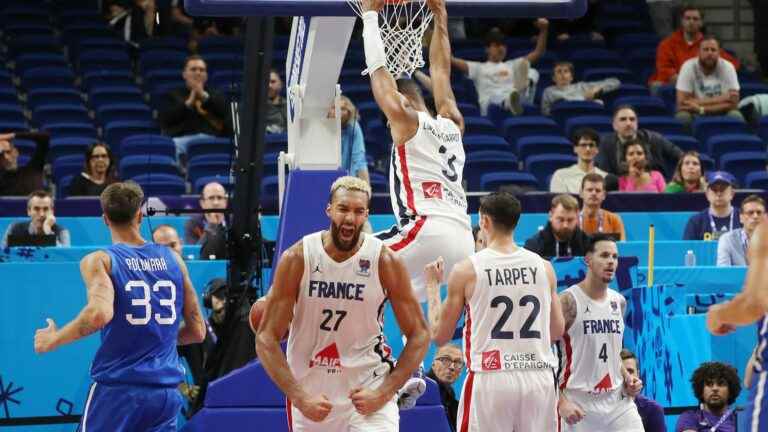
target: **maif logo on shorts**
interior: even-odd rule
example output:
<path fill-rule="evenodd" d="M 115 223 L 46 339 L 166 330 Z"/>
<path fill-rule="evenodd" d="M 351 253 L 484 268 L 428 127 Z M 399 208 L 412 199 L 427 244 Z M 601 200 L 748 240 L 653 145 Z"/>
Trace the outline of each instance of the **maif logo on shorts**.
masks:
<path fill-rule="evenodd" d="M 442 192 L 442 184 L 439 182 L 434 182 L 428 181 L 430 182 L 422 182 L 422 187 L 425 199 L 432 199 L 430 198 L 443 199 Z"/>
<path fill-rule="evenodd" d="M 482 370 L 501 370 L 500 358 L 500 354 L 499 350 L 492 350 L 494 351 L 482 352 Z"/>

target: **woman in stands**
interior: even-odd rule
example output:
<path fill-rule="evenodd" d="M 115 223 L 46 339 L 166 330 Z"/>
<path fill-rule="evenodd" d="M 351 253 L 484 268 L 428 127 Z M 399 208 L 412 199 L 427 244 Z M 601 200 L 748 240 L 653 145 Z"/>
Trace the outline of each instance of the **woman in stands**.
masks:
<path fill-rule="evenodd" d="M 671 182 L 666 186 L 665 191 L 669 193 L 692 192 L 704 192 L 706 189 L 706 181 L 702 170 L 700 157 L 697 151 L 692 150 L 685 152 L 678 162 Z"/>
<path fill-rule="evenodd" d="M 655 170 L 651 171 L 646 156 L 648 152 L 646 148 L 641 141 L 634 139 L 625 143 L 624 150 L 624 156 L 625 164 L 624 175 L 619 178 L 619 190 L 630 192 L 663 192 L 665 188 L 665 181 L 663 176 L 660 172 Z"/>
<path fill-rule="evenodd" d="M 73 178 L 67 196 L 98 196 L 108 185 L 117 181 L 113 156 L 109 148 L 105 143 L 97 142 L 88 147 L 85 153 L 85 160 L 83 172 Z"/>

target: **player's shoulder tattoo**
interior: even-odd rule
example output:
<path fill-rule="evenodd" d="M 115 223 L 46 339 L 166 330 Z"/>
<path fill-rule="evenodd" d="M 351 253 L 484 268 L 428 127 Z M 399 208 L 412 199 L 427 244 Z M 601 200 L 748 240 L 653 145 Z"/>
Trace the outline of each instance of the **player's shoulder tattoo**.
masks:
<path fill-rule="evenodd" d="M 563 313 L 565 320 L 565 330 L 567 331 L 574 322 L 576 318 L 577 313 L 577 309 L 575 300 L 572 293 L 568 292 L 564 292 L 559 296 Z"/>

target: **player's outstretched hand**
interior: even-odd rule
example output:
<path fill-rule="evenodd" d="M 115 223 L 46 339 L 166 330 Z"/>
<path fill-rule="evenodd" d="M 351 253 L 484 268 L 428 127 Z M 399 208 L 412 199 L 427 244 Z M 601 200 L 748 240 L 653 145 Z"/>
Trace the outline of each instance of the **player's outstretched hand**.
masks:
<path fill-rule="evenodd" d="M 576 404 L 565 399 L 562 399 L 558 407 L 558 411 L 560 416 L 570 425 L 576 424 L 581 421 L 584 417 L 585 413 L 581 407 Z"/>
<path fill-rule="evenodd" d="M 443 14 L 447 13 L 446 12 L 445 5 L 445 0 L 426 0 L 427 5 L 434 15 Z"/>
<path fill-rule="evenodd" d="M 444 270 L 444 261 L 442 257 L 438 257 L 436 260 L 426 265 L 424 270 L 427 283 L 429 284 L 430 282 L 439 286 L 443 282 Z"/>
<path fill-rule="evenodd" d="M 642 390 L 643 384 L 642 380 L 637 377 L 633 376 L 629 376 L 625 378 L 624 384 L 625 390 L 626 395 L 633 398 L 639 394 Z"/>
<path fill-rule="evenodd" d="M 361 8 L 363 12 L 370 11 L 374 11 L 378 12 L 383 8 L 384 4 L 384 0 L 361 0 Z"/>
<path fill-rule="evenodd" d="M 350 392 L 349 396 L 356 411 L 362 415 L 369 415 L 376 412 L 393 397 L 388 397 L 377 390 L 359 388 L 355 388 Z"/>
<path fill-rule="evenodd" d="M 317 422 L 323 421 L 330 413 L 333 407 L 329 399 L 324 395 L 316 395 L 314 396 L 310 396 L 306 399 L 295 401 L 296 408 L 306 417 L 312 421 Z"/>
<path fill-rule="evenodd" d="M 48 326 L 44 328 L 36 330 L 34 338 L 34 349 L 36 353 L 45 353 L 54 349 L 54 342 L 57 330 L 55 322 L 52 319 L 48 318 L 46 319 Z"/>
<path fill-rule="evenodd" d="M 708 330 L 714 335 L 720 336 L 728 334 L 734 331 L 736 327 L 732 325 L 723 323 L 718 320 L 716 316 L 716 311 L 724 306 L 721 304 L 716 304 L 709 307 L 706 317 L 706 322 Z"/>

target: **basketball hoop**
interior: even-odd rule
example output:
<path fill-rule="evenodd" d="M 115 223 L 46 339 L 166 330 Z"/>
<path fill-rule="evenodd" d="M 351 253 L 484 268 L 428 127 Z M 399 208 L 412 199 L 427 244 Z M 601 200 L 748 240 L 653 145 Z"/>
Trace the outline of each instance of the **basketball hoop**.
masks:
<path fill-rule="evenodd" d="M 381 17 L 380 24 L 380 32 L 384 45 L 386 56 L 386 66 L 388 70 L 396 79 L 402 77 L 410 77 L 415 70 L 421 68 L 425 64 L 422 51 L 422 37 L 432 21 L 433 15 L 424 0 L 385 0 L 385 4 L 379 13 Z M 362 17 L 361 0 L 346 0 L 350 5 L 357 15 Z"/>

